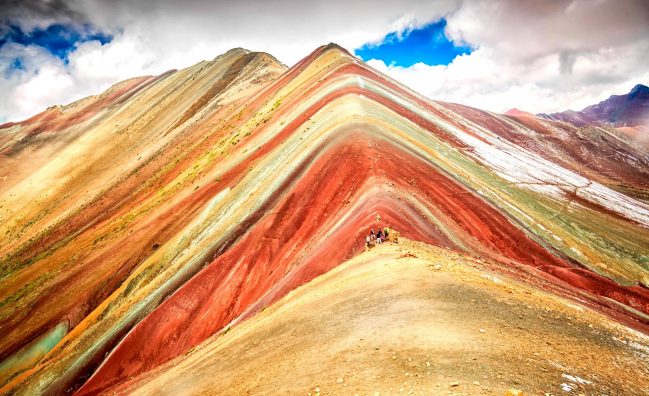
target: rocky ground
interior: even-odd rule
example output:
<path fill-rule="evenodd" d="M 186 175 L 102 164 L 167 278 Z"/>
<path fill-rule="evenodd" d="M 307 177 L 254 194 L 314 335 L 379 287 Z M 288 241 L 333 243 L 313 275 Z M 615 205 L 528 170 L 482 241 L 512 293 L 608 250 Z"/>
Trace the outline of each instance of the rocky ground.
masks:
<path fill-rule="evenodd" d="M 133 380 L 110 392 L 146 394 L 384 394 L 501 394 L 518 389 L 526 394 L 640 395 L 649 393 L 649 337 L 629 329 L 594 311 L 487 270 L 483 262 L 455 252 L 402 239 L 397 243 L 388 243 L 372 248 L 326 274 L 299 288 L 250 319 L 203 344 L 159 369 Z"/>

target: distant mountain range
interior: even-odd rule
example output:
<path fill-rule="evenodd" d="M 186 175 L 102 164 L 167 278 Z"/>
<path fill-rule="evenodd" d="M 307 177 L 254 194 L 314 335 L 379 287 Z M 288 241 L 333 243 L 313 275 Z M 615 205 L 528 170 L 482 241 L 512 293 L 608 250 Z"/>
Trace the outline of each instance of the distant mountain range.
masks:
<path fill-rule="evenodd" d="M 622 95 L 612 95 L 607 99 L 597 104 L 589 106 L 580 111 L 569 110 L 562 112 L 547 114 L 541 113 L 537 115 L 546 119 L 570 122 L 577 126 L 582 126 L 595 123 L 609 123 L 616 127 L 645 125 L 649 124 L 649 87 L 638 83 L 629 93 Z"/>

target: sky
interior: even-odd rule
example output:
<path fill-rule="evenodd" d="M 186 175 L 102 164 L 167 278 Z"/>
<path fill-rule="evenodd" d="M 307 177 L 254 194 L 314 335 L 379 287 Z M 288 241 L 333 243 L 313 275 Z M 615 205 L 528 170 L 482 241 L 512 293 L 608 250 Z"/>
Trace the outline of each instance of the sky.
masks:
<path fill-rule="evenodd" d="M 423 26 L 409 29 L 402 32 L 392 32 L 385 36 L 380 43 L 368 43 L 353 51 L 365 61 L 375 59 L 391 66 L 411 67 L 419 62 L 430 66 L 449 64 L 459 55 L 472 53 L 472 48 L 461 43 L 457 44 L 448 38 L 445 33 L 447 22 L 445 17 Z"/>
<path fill-rule="evenodd" d="M 649 0 L 563 0 L 543 1 L 521 0 L 390 0 L 330 0 L 324 1 L 268 0 L 262 1 L 140 0 L 2 0 L 0 6 L 0 122 L 23 120 L 55 104 L 66 104 L 92 94 L 98 94 L 116 82 L 136 76 L 158 74 L 211 59 L 233 47 L 240 47 L 270 53 L 289 67 L 322 44 L 336 42 L 374 67 L 432 99 L 456 102 L 501 113 L 513 107 L 535 113 L 579 109 L 602 100 L 613 94 L 627 93 L 637 83 L 649 84 Z"/>

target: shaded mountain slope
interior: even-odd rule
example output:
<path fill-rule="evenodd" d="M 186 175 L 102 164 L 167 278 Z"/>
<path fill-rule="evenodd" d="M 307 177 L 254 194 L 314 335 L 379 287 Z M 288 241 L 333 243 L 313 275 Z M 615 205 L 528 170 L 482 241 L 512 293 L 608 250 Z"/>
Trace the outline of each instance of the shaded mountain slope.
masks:
<path fill-rule="evenodd" d="M 574 166 L 582 159 L 572 151 L 540 155 L 515 137 L 541 135 L 543 128 L 490 113 L 427 100 L 377 72 L 335 45 L 323 46 L 281 75 L 285 68 L 268 55 L 235 49 L 214 60 L 157 78 L 125 102 L 107 108 L 57 134 L 76 132 L 80 135 L 53 161 L 20 172 L 30 175 L 2 193 L 3 234 L 0 297 L 2 371 L 6 381 L 2 392 L 95 394 L 158 367 L 226 329 L 231 329 L 295 289 L 361 252 L 369 225 L 387 225 L 409 238 L 488 259 L 499 271 L 584 304 L 643 332 L 649 329 L 649 205 L 606 186 L 624 182 L 643 192 L 648 163 L 621 163 L 618 173 Z M 18 136 L 24 126 L 14 125 L 7 127 Z"/>
<path fill-rule="evenodd" d="M 580 111 L 569 110 L 562 112 L 547 114 L 538 114 L 541 116 L 553 120 L 566 121 L 574 124 L 578 126 L 582 126 L 595 123 L 607 123 L 617 126 L 628 126 L 649 125 L 649 87 L 638 83 L 629 93 L 622 95 L 613 95 L 607 99 L 597 104 L 589 106 Z"/>
<path fill-rule="evenodd" d="M 644 149 L 634 139 L 630 139 L 611 127 L 592 125 L 578 127 L 569 123 L 546 120 L 524 112 L 509 112 L 502 116 L 457 104 L 445 103 L 449 108 L 495 133 L 501 138 L 509 141 L 548 160 L 589 179 L 594 180 L 611 188 L 644 200 L 649 199 L 646 193 L 649 186 L 649 151 Z"/>
<path fill-rule="evenodd" d="M 539 114 L 538 116 L 546 119 L 570 123 L 580 128 L 587 128 L 587 134 L 592 134 L 593 129 L 604 128 L 610 130 L 615 127 L 615 134 L 620 134 L 636 145 L 649 152 L 649 87 L 638 83 L 627 95 L 613 95 L 609 98 L 597 104 L 587 107 L 580 111 L 568 110 L 563 112 L 548 114 Z M 598 132 L 593 132 L 598 136 Z"/>

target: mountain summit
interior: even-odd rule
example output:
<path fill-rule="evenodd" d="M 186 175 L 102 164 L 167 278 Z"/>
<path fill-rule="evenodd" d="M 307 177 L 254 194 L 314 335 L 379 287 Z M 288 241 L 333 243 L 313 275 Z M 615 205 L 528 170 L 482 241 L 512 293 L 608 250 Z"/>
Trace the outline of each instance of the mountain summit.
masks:
<path fill-rule="evenodd" d="M 510 385 L 559 393 L 562 375 L 587 376 L 585 393 L 641 393 L 648 385 L 633 345 L 645 346 L 640 332 L 649 333 L 649 205 L 645 201 L 649 180 L 649 157 L 629 142 L 605 130 L 580 135 L 572 125 L 535 118 L 500 115 L 460 105 L 431 101 L 380 73 L 332 43 L 317 49 L 288 70 L 268 54 L 236 50 L 189 68 L 121 83 L 104 93 L 0 129 L 0 199 L 0 318 L 0 392 L 13 394 L 306 393 L 394 392 L 400 388 L 438 394 L 440 385 L 487 388 L 503 394 Z M 594 365 L 593 357 L 603 353 L 613 356 Z M 635 379 L 620 386 L 620 371 Z M 385 244 L 369 234 L 389 233 Z M 555 149 L 565 141 L 582 145 Z"/>
<path fill-rule="evenodd" d="M 548 114 L 539 114 L 539 116 L 549 119 L 570 122 L 578 126 L 582 126 L 594 123 L 606 123 L 617 127 L 636 126 L 640 125 L 649 126 L 649 87 L 638 83 L 628 94 L 622 95 L 613 95 L 607 99 L 597 104 L 587 107 L 580 111 L 568 110 L 563 112 Z"/>
<path fill-rule="evenodd" d="M 638 96 L 641 96 L 646 99 L 649 94 L 649 87 L 646 86 L 642 84 L 638 84 L 630 91 L 629 95 L 631 99 L 632 99 Z"/>

